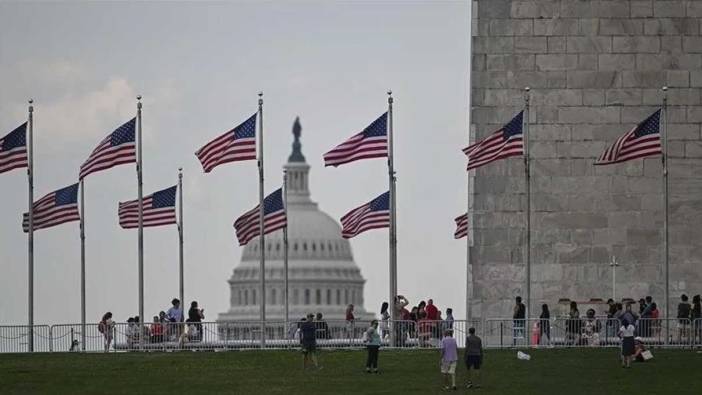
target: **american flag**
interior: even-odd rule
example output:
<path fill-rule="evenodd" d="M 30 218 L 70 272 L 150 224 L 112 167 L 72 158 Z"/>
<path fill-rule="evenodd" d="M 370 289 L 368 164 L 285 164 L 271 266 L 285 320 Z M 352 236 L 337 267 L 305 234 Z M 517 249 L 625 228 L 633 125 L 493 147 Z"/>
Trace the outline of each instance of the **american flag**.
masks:
<path fill-rule="evenodd" d="M 385 192 L 368 203 L 352 210 L 341 218 L 342 227 L 342 238 L 351 238 L 368 230 L 380 228 L 386 228 L 390 226 L 389 192 Z"/>
<path fill-rule="evenodd" d="M 455 239 L 459 239 L 467 236 L 468 232 L 468 218 L 467 214 L 464 214 L 460 216 L 455 218 L 456 228 L 457 226 L 454 236 Z"/>
<path fill-rule="evenodd" d="M 507 124 L 489 136 L 482 140 L 467 147 L 463 151 L 468 157 L 467 171 L 476 168 L 497 160 L 513 156 L 523 155 L 523 136 L 522 132 L 523 120 L 523 111 L 518 114 Z"/>
<path fill-rule="evenodd" d="M 26 122 L 0 139 L 0 174 L 17 168 L 28 167 L 27 147 L 26 138 Z"/>
<path fill-rule="evenodd" d="M 55 191 L 48 194 L 39 200 L 33 203 L 33 226 L 34 230 L 51 227 L 57 225 L 67 222 L 80 220 L 80 216 L 78 208 L 78 183 Z M 23 230 L 26 234 L 29 229 L 29 218 L 28 213 L 23 213 Z"/>
<path fill-rule="evenodd" d="M 198 150 L 195 154 L 201 163 L 205 173 L 209 173 L 212 169 L 221 164 L 238 161 L 251 160 L 256 159 L 256 122 L 257 114 L 255 114 L 241 124 L 210 142 Z"/>
<path fill-rule="evenodd" d="M 143 227 L 152 227 L 177 223 L 175 207 L 177 185 L 169 188 L 159 191 L 147 196 L 143 197 Z M 138 228 L 138 199 L 125 202 L 120 202 L 118 212 L 120 226 L 125 229 Z"/>
<path fill-rule="evenodd" d="M 134 118 L 122 125 L 100 142 L 80 168 L 79 180 L 92 173 L 111 168 L 118 165 L 136 162 L 136 154 L 135 131 L 136 118 Z"/>
<path fill-rule="evenodd" d="M 618 139 L 612 146 L 608 147 L 605 151 L 595 163 L 595 165 L 604 165 L 617 163 L 653 155 L 661 154 L 660 129 L 660 116 L 661 110 L 658 110 L 631 130 Z"/>
<path fill-rule="evenodd" d="M 264 234 L 268 234 L 287 226 L 287 220 L 283 202 L 282 187 L 264 198 Z M 234 222 L 234 226 L 238 240 L 241 245 L 245 245 L 255 237 L 260 235 L 259 216 L 259 212 L 260 204 L 256 207 L 242 215 Z"/>
<path fill-rule="evenodd" d="M 325 166 L 337 166 L 358 160 L 388 156 L 387 119 L 387 111 L 361 132 L 352 137 L 325 154 L 324 155 Z"/>

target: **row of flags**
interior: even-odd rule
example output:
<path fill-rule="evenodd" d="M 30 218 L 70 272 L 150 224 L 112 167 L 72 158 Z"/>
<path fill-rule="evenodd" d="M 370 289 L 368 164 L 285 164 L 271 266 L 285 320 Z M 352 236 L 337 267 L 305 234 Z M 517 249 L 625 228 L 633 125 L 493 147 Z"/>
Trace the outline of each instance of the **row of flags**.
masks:
<path fill-rule="evenodd" d="M 87 175 L 123 164 L 136 163 L 136 144 L 135 140 L 136 118 L 133 118 L 119 127 L 102 140 L 80 167 L 78 180 L 83 180 Z M 79 221 L 78 196 L 79 182 L 52 192 L 33 203 L 33 230 L 46 228 L 73 221 Z M 147 227 L 164 225 L 176 223 L 175 204 L 177 186 L 173 186 L 143 198 L 143 226 Z M 27 167 L 26 127 L 25 123 L 0 140 L 0 173 L 17 168 Z M 138 227 L 138 199 L 119 204 L 118 214 L 121 227 L 127 229 Z M 23 232 L 29 232 L 28 213 L 23 213 Z"/>
<path fill-rule="evenodd" d="M 662 153 L 660 133 L 660 124 L 661 108 L 619 138 L 601 154 L 599 158 L 595 161 L 594 165 L 608 165 L 660 154 Z M 501 128 L 485 138 L 463 149 L 464 154 L 468 157 L 467 171 L 472 170 L 492 162 L 510 157 L 524 155 L 523 127 L 524 121 L 524 111 L 521 111 L 511 120 Z M 467 213 L 455 218 L 456 228 L 454 238 L 459 239 L 468 235 L 468 226 Z"/>
<path fill-rule="evenodd" d="M 256 159 L 256 113 L 238 126 L 206 144 L 195 153 L 206 174 L 221 164 Z M 467 170 L 472 170 L 498 160 L 524 154 L 523 130 L 524 114 L 522 110 L 505 125 L 485 138 L 463 149 L 468 161 Z M 609 146 L 594 164 L 605 165 L 661 154 L 660 129 L 660 108 Z M 363 130 L 323 155 L 325 166 L 337 166 L 360 160 L 388 156 L 387 113 L 384 113 Z M 136 117 L 119 127 L 100 142 L 80 168 L 79 180 L 93 173 L 119 165 L 136 162 L 136 146 L 135 139 Z M 34 229 L 41 229 L 80 219 L 77 201 L 78 183 L 50 192 L 34 203 Z M 367 230 L 388 227 L 390 221 L 389 192 L 385 192 L 370 201 L 350 211 L 341 218 L 343 238 L 352 238 Z M 177 185 L 143 197 L 143 227 L 176 224 L 175 204 Z M 0 140 L 0 173 L 27 166 L 26 131 L 27 124 L 23 123 Z M 264 199 L 265 224 L 264 235 L 286 226 L 282 189 L 278 189 Z M 243 246 L 259 234 L 258 205 L 237 219 L 234 224 L 239 242 Z M 138 200 L 119 203 L 119 223 L 124 229 L 137 228 Z M 467 236 L 468 222 L 465 214 L 455 219 L 456 224 L 455 239 Z M 27 212 L 23 220 L 23 230 L 28 231 Z"/>
<path fill-rule="evenodd" d="M 387 131 L 388 113 L 385 112 L 362 131 L 348 139 L 323 155 L 325 166 L 337 166 L 360 160 L 376 158 L 388 157 L 388 135 Z M 355 208 L 341 217 L 342 231 L 342 238 L 352 238 L 370 229 L 386 228 L 390 227 L 390 191 L 383 193 L 369 202 Z"/>
<path fill-rule="evenodd" d="M 215 167 L 226 163 L 256 159 L 256 130 L 257 114 L 255 114 L 241 124 L 211 141 L 197 151 L 196 155 L 202 166 L 205 173 L 211 172 Z M 337 166 L 364 159 L 387 157 L 388 153 L 387 124 L 388 113 L 384 113 L 361 132 L 348 139 L 324 155 L 325 166 Z M 388 191 L 378 197 L 343 216 L 341 222 L 343 226 L 342 237 L 351 238 L 367 230 L 389 226 L 390 219 Z M 287 225 L 282 188 L 277 190 L 264 198 L 264 235 L 283 228 Z M 261 205 L 257 205 L 235 220 L 234 227 L 240 245 L 245 245 L 254 238 L 260 235 L 259 212 Z"/>
<path fill-rule="evenodd" d="M 81 323 L 85 326 L 85 240 L 82 210 L 84 201 L 83 187 L 85 178 L 92 174 L 124 164 L 137 163 L 138 199 L 118 204 L 119 225 L 125 229 L 139 228 L 139 312 L 143 317 L 143 228 L 178 224 L 180 244 L 180 293 L 183 300 L 183 252 L 182 214 L 179 222 L 176 213 L 176 194 L 181 186 L 182 174 L 177 185 L 153 193 L 147 196 L 142 196 L 141 149 L 141 101 L 137 103 L 137 116 L 129 120 L 107 135 L 95 148 L 79 168 L 77 183 L 58 189 L 33 203 L 32 138 L 32 119 L 33 107 L 30 102 L 28 122 L 21 125 L 0 140 L 0 173 L 23 167 L 28 168 L 28 177 L 30 210 L 23 215 L 23 230 L 28 233 L 29 299 L 29 327 L 33 326 L 33 231 L 81 220 Z M 260 204 L 235 219 L 234 226 L 240 245 L 245 245 L 255 237 L 287 228 L 287 214 L 282 187 L 263 198 L 263 148 L 262 135 L 257 139 L 257 122 L 262 120 L 262 99 L 259 97 L 259 111 L 234 128 L 214 139 L 195 152 L 206 174 L 220 165 L 233 162 L 259 160 Z M 388 113 L 385 113 L 365 129 L 325 155 L 325 166 L 337 166 L 358 160 L 388 156 Z M 394 189 L 391 185 L 391 190 L 344 216 L 344 237 L 350 238 L 370 229 L 392 227 L 389 210 Z M 261 294 L 265 296 L 265 260 L 261 256 Z M 261 322 L 265 322 L 265 303 L 261 303 Z M 31 341 L 28 345 L 31 352 L 33 345 Z M 83 328 L 83 345 L 86 332 Z"/>

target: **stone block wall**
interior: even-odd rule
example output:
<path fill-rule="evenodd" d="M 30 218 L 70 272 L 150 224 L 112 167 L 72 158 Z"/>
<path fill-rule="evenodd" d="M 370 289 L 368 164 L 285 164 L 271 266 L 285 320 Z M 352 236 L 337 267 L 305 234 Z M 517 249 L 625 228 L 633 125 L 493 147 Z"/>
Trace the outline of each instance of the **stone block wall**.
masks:
<path fill-rule="evenodd" d="M 659 156 L 599 168 L 592 164 L 608 145 L 662 105 L 661 86 L 669 86 L 668 132 L 670 211 L 670 289 L 672 316 L 680 294 L 702 294 L 702 76 L 702 1 L 674 0 L 478 0 L 473 6 L 472 101 L 472 138 L 482 138 L 497 129 L 523 108 L 523 87 L 531 87 L 531 103 L 529 135 L 532 164 L 532 316 L 542 302 L 554 305 L 560 297 L 581 300 L 612 297 L 610 258 L 615 255 L 620 265 L 617 274 L 617 298 L 652 295 L 662 309 L 664 300 L 662 164 Z M 469 302 L 474 317 L 511 316 L 514 295 L 525 295 L 525 183 L 523 159 L 513 158 L 478 168 L 472 181 L 472 243 L 471 252 L 473 296 Z"/>

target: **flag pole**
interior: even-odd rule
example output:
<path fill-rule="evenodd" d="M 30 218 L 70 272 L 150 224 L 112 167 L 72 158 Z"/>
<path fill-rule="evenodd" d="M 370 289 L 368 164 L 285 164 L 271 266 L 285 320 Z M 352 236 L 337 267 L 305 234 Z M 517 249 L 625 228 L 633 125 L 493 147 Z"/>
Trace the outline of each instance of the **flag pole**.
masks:
<path fill-rule="evenodd" d="M 390 225 L 389 234 L 389 285 L 390 297 L 388 302 L 392 307 L 391 318 L 393 321 L 399 319 L 395 307 L 395 299 L 398 293 L 397 288 L 397 249 L 396 226 L 396 203 L 395 190 L 396 180 L 394 168 L 394 159 L 393 150 L 394 146 L 393 129 L 393 103 L 392 90 L 387 90 L 388 100 L 388 112 L 387 123 L 388 145 L 388 163 L 389 185 Z M 395 330 L 390 331 L 391 343 L 394 347 L 396 341 L 395 336 Z"/>
<path fill-rule="evenodd" d="M 283 247 L 284 257 L 283 261 L 284 265 L 284 299 L 285 332 L 286 336 L 289 329 L 289 282 L 288 261 L 289 257 L 288 250 L 288 226 L 286 225 L 283 229 Z M 287 182 L 288 180 L 287 169 L 283 169 L 283 179 L 284 207 L 286 219 L 287 221 L 287 197 L 288 187 Z"/>
<path fill-rule="evenodd" d="M 523 131 L 524 153 L 526 192 L 526 225 L 527 229 L 526 234 L 526 309 L 525 319 L 529 320 L 531 309 L 531 242 L 531 184 L 529 150 L 529 122 L 530 100 L 530 87 L 525 87 L 525 102 L 524 125 L 525 127 Z M 529 341 L 529 335 L 526 340 Z"/>
<path fill-rule="evenodd" d="M 470 171 L 466 171 L 467 181 L 467 193 L 466 228 L 466 292 L 466 306 L 465 310 L 466 316 L 466 320 L 472 320 L 473 282 L 473 268 L 471 264 L 471 253 L 470 249 L 471 243 L 471 221 L 472 217 L 470 216 L 472 199 L 471 192 L 471 176 Z M 468 103 L 468 146 L 470 146 L 472 141 L 471 137 L 472 111 L 472 93 L 470 87 L 467 93 Z M 468 8 L 468 18 L 470 18 L 469 26 L 469 30 L 472 30 L 474 24 L 473 19 L 477 17 L 472 15 L 472 9 Z M 473 70 L 473 61 L 471 55 L 468 60 L 468 70 Z M 469 53 L 472 53 L 472 40 L 467 40 Z M 468 76 L 467 86 L 471 87 L 471 76 L 469 71 Z"/>
<path fill-rule="evenodd" d="M 80 179 L 80 230 L 81 252 L 81 350 L 84 351 L 86 350 L 85 342 L 86 338 L 86 267 L 85 260 L 86 256 L 85 247 L 85 218 L 84 195 L 84 179 Z"/>
<path fill-rule="evenodd" d="M 182 167 L 178 169 L 178 182 L 179 204 L 179 222 L 177 228 L 178 228 L 179 244 L 179 295 L 181 302 L 181 308 L 184 308 L 185 304 L 184 291 L 184 240 L 183 217 L 183 187 L 182 183 L 183 177 Z"/>
<path fill-rule="evenodd" d="M 467 198 L 466 205 L 467 203 L 466 218 L 467 223 L 466 225 L 467 229 L 466 242 L 466 267 L 467 271 L 466 284 L 466 320 L 472 320 L 472 309 L 471 305 L 473 296 L 473 273 L 470 258 L 471 258 L 470 249 L 471 244 L 470 242 L 471 234 L 470 230 L 471 218 L 470 213 L 472 208 L 471 205 L 471 180 L 470 173 L 468 170 L 467 175 Z M 470 135 L 470 123 L 469 126 L 469 147 L 471 142 Z"/>
<path fill-rule="evenodd" d="M 29 99 L 28 114 L 27 141 L 27 147 L 28 165 L 27 169 L 28 181 L 28 271 L 28 348 L 29 352 L 34 352 L 34 240 L 33 233 L 34 229 L 33 212 L 33 193 L 34 189 L 33 184 L 33 113 L 34 109 L 33 104 L 33 99 Z"/>
<path fill-rule="evenodd" d="M 141 94 L 137 98 L 137 169 L 138 191 L 138 286 L 139 308 L 139 315 L 140 319 L 139 326 L 139 340 L 140 348 L 143 348 L 144 320 L 144 287 L 143 248 L 143 193 L 142 188 L 143 184 L 142 171 L 142 111 Z"/>
<path fill-rule="evenodd" d="M 258 166 L 259 170 L 259 224 L 260 260 L 259 274 L 260 284 L 260 294 L 259 301 L 260 305 L 261 337 L 260 342 L 261 348 L 265 348 L 265 321 L 266 317 L 265 306 L 265 250 L 264 223 L 264 166 L 263 143 L 263 92 L 259 92 L 258 97 L 259 133 L 258 135 L 259 141 Z"/>
<path fill-rule="evenodd" d="M 663 179 L 664 215 L 664 261 L 665 285 L 664 289 L 665 307 L 665 314 L 666 324 L 669 331 L 669 271 L 669 197 L 668 174 L 668 155 L 667 151 L 668 145 L 667 141 L 668 127 L 668 100 L 667 93 L 669 87 L 665 86 L 662 88 L 663 94 L 664 122 L 663 134 L 663 153 L 662 157 Z M 665 344 L 668 344 L 669 339 L 669 335 L 666 335 Z"/>

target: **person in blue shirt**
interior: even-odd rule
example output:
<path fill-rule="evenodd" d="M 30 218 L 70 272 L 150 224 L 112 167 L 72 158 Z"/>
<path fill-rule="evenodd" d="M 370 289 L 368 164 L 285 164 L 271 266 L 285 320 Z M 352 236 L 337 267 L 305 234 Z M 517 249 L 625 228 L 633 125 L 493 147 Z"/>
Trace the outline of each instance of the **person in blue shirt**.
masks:
<path fill-rule="evenodd" d="M 169 308 L 166 313 L 169 321 L 172 322 L 182 322 L 183 320 L 183 312 L 181 308 L 180 307 L 180 300 L 176 298 L 174 298 L 171 303 L 173 307 Z"/>

